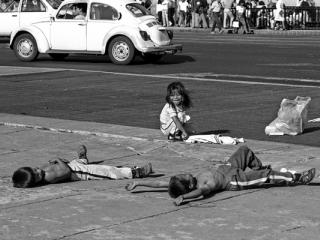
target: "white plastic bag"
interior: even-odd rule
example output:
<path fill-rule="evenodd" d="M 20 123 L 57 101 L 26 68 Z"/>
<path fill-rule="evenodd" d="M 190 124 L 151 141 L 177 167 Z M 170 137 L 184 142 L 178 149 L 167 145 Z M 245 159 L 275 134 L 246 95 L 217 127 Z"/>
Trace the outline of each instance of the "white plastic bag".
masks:
<path fill-rule="evenodd" d="M 307 109 L 309 102 L 310 104 L 311 98 L 309 97 L 303 97 L 297 96 L 294 100 L 284 99 L 282 101 L 278 113 L 278 117 L 268 125 L 265 129 L 265 133 L 268 135 L 285 135 L 283 134 L 292 135 L 296 135 L 302 133 L 304 129 L 305 125 L 307 121 Z"/>

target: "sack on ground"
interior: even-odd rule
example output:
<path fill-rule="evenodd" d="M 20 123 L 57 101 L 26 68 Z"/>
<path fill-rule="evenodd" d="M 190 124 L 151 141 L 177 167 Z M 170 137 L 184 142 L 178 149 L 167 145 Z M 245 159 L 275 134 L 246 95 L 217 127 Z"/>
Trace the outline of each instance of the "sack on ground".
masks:
<path fill-rule="evenodd" d="M 268 125 L 265 129 L 265 133 L 268 135 L 296 135 L 302 133 L 304 129 L 305 125 L 307 121 L 307 108 L 311 100 L 311 97 L 303 97 L 297 96 L 294 100 L 284 99 L 282 101 L 278 113 L 278 117 Z"/>

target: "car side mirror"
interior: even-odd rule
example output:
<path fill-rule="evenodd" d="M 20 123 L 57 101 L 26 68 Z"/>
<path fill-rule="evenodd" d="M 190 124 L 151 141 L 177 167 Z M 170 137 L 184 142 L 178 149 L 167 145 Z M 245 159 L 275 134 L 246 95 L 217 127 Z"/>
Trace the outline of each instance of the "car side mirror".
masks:
<path fill-rule="evenodd" d="M 55 21 L 55 17 L 54 16 L 50 16 L 50 21 L 53 22 Z"/>
<path fill-rule="evenodd" d="M 118 11 L 118 16 L 117 20 L 120 20 L 122 16 L 123 15 L 119 12 Z"/>

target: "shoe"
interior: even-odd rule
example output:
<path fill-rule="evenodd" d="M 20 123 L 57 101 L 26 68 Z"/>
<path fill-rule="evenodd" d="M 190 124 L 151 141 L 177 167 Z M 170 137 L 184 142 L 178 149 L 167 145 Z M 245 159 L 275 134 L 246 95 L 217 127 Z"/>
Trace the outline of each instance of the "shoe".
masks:
<path fill-rule="evenodd" d="M 294 174 L 294 178 L 295 178 L 294 182 L 298 184 L 308 184 L 312 181 L 315 176 L 316 172 L 316 170 L 317 169 L 313 168 L 312 169 L 305 171 L 301 173 L 298 173 Z"/>
<path fill-rule="evenodd" d="M 77 150 L 78 158 L 80 159 L 84 159 L 88 160 L 87 155 L 87 149 L 85 145 L 80 145 L 78 151 Z"/>
<path fill-rule="evenodd" d="M 223 32 L 222 28 L 221 30 L 218 31 L 219 34 L 222 34 Z"/>
<path fill-rule="evenodd" d="M 267 169 L 272 169 L 270 163 L 269 165 L 265 165 L 260 167 L 260 170 Z"/>
<path fill-rule="evenodd" d="M 211 31 L 210 34 L 215 34 L 215 31 Z"/>
<path fill-rule="evenodd" d="M 134 167 L 132 170 L 132 178 L 143 178 L 148 176 L 153 172 L 152 169 L 152 165 L 153 164 L 149 163 L 147 165 L 140 167 Z"/>
<path fill-rule="evenodd" d="M 180 130 L 172 134 L 170 133 L 168 136 L 168 140 L 175 141 L 183 141 L 182 134 L 182 133 Z"/>

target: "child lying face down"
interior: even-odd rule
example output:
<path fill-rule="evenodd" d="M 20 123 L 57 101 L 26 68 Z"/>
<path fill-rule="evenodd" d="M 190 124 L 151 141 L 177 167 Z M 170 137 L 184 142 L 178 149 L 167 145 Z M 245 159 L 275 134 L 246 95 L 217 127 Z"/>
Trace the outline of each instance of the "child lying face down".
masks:
<path fill-rule="evenodd" d="M 128 184 L 125 188 L 129 191 L 133 191 L 136 187 L 141 186 L 156 188 L 167 188 L 169 194 L 174 200 L 175 205 L 180 206 L 185 199 L 196 199 L 200 197 L 205 197 L 220 191 L 227 191 L 242 190 L 250 188 L 261 187 L 268 185 L 286 185 L 307 184 L 311 182 L 315 176 L 316 171 L 315 168 L 300 173 L 282 172 L 272 170 L 270 165 L 263 166 L 262 163 L 248 147 L 242 146 L 232 155 L 226 163 L 215 168 L 211 168 L 196 175 L 188 174 L 181 174 L 171 177 L 170 182 L 160 181 L 153 182 L 149 181 L 134 181 Z M 251 171 L 244 171 L 249 167 Z"/>
<path fill-rule="evenodd" d="M 78 159 L 73 160 L 70 162 L 64 159 L 59 159 L 51 160 L 46 164 L 40 167 L 23 167 L 16 170 L 12 176 L 13 186 L 19 188 L 24 188 L 33 187 L 39 185 L 73 181 L 88 180 L 120 179 L 127 179 L 148 177 L 152 170 L 152 165 L 149 163 L 142 167 L 117 167 L 105 165 L 89 164 L 87 156 L 87 148 L 83 145 L 81 145 L 78 151 Z"/>

